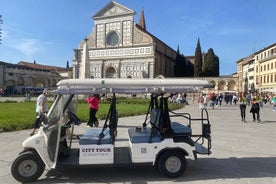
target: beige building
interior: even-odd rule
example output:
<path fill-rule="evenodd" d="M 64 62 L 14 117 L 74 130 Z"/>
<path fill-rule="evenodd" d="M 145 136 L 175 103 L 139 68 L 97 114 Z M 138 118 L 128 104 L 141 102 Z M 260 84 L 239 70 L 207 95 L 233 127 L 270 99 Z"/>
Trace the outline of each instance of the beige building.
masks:
<path fill-rule="evenodd" d="M 273 44 L 259 51 L 254 54 L 255 55 L 254 60 L 255 58 L 255 80 L 256 88 L 261 91 L 265 91 L 273 88 L 276 87 L 276 43 Z"/>
<path fill-rule="evenodd" d="M 264 92 L 275 87 L 276 87 L 276 43 L 273 44 L 249 56 L 239 60 L 237 63 L 238 69 L 238 74 L 239 80 L 238 84 L 239 88 L 239 91 L 253 92 L 257 91 L 258 92 Z"/>
<path fill-rule="evenodd" d="M 169 77 L 174 77 L 174 72 L 175 60 L 177 52 L 171 48 L 146 30 L 145 20 L 143 10 L 140 14 L 139 24 L 134 23 L 134 17 L 136 12 L 116 2 L 112 1 L 106 5 L 106 6 L 93 16 L 94 24 L 91 34 L 86 37 L 79 45 L 78 49 L 74 49 L 73 66 L 73 77 L 76 78 L 154 78 L 158 76 Z"/>
<path fill-rule="evenodd" d="M 250 56 L 241 59 L 237 62 L 238 68 L 238 73 L 237 71 L 238 77 L 238 88 L 240 92 L 250 92 L 255 90 L 254 83 L 255 73 L 254 69 L 255 65 L 254 59 L 254 55 L 250 55 Z"/>
<path fill-rule="evenodd" d="M 57 67 L 37 64 L 33 63 L 23 62 L 22 61 L 17 64 L 13 64 L 4 62 L 0 62 L 0 89 L 5 89 L 5 94 L 9 95 L 20 94 L 24 94 L 26 90 L 30 91 L 35 93 L 37 89 L 47 88 L 51 89 L 56 87 L 56 83 L 60 80 L 66 78 L 72 78 L 72 69 L 68 68 Z M 37 91 L 38 93 L 42 91 Z"/>

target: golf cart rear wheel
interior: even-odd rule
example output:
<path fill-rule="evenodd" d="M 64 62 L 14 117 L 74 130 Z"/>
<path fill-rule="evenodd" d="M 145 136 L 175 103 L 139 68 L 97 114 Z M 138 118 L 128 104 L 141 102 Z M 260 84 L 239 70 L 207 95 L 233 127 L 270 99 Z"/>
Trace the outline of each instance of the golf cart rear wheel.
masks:
<path fill-rule="evenodd" d="M 21 153 L 17 158 L 16 158 L 11 167 L 11 172 L 14 178 L 18 181 L 23 183 L 30 182 L 37 180 L 42 174 L 44 170 L 45 166 L 45 165 L 39 157 L 34 153 L 30 151 L 26 152 Z"/>
<path fill-rule="evenodd" d="M 185 172 L 186 166 L 186 159 L 184 154 L 179 151 L 167 151 L 160 155 L 160 156 L 158 160 L 157 166 L 160 173 L 170 178 L 175 178 L 181 176 Z"/>

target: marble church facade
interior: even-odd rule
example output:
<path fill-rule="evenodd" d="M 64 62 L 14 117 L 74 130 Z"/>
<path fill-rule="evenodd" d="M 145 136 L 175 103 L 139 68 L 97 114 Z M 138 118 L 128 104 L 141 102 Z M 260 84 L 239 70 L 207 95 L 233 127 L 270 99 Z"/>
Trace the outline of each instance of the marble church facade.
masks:
<path fill-rule="evenodd" d="M 93 16 L 94 24 L 91 34 L 86 37 L 79 45 L 78 49 L 74 49 L 73 68 L 73 77 L 76 78 L 154 78 L 159 76 L 168 77 L 174 77 L 174 72 L 175 59 L 177 53 L 163 42 L 148 32 L 146 30 L 144 15 L 143 11 L 141 12 L 139 24 L 134 23 L 134 17 L 136 12 L 124 6 L 113 1 L 112 1 Z"/>

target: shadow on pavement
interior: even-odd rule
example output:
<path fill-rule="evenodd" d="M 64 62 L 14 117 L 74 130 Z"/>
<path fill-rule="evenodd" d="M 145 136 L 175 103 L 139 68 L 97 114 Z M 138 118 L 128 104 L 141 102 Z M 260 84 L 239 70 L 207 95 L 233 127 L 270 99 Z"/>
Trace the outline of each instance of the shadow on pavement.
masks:
<path fill-rule="evenodd" d="M 276 157 L 259 157 L 237 158 L 231 157 L 233 158 L 224 158 L 220 159 L 212 158 L 200 158 L 196 161 L 187 160 L 188 165 L 186 171 L 182 177 L 176 178 L 167 178 L 159 174 L 156 168 L 150 165 L 146 166 L 146 165 L 110 166 L 103 166 L 95 167 L 97 166 L 87 167 L 89 166 L 81 167 L 69 167 L 60 169 L 52 170 L 46 173 L 46 177 L 39 180 L 35 183 L 68 183 L 66 182 L 75 183 L 115 183 L 119 182 L 121 183 L 125 182 L 135 184 L 146 184 L 147 182 L 156 181 L 162 182 L 171 181 L 169 182 L 195 181 L 217 179 L 225 179 L 248 178 L 254 178 L 275 177 L 276 164 Z"/>

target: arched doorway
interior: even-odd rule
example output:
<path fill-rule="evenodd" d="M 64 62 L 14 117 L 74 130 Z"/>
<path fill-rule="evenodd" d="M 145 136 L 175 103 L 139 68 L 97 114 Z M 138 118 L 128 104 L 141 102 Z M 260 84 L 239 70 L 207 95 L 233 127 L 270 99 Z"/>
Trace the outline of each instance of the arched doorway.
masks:
<path fill-rule="evenodd" d="M 220 91 L 224 91 L 225 90 L 226 82 L 224 81 L 220 81 L 218 84 L 218 90 Z"/>
<path fill-rule="evenodd" d="M 106 78 L 116 78 L 117 76 L 116 69 L 114 67 L 110 66 L 106 69 L 106 70 L 105 74 Z"/>
<path fill-rule="evenodd" d="M 236 86 L 236 82 L 235 81 L 232 81 L 228 82 L 228 90 L 231 91 L 236 91 L 236 87 L 234 86 Z"/>

